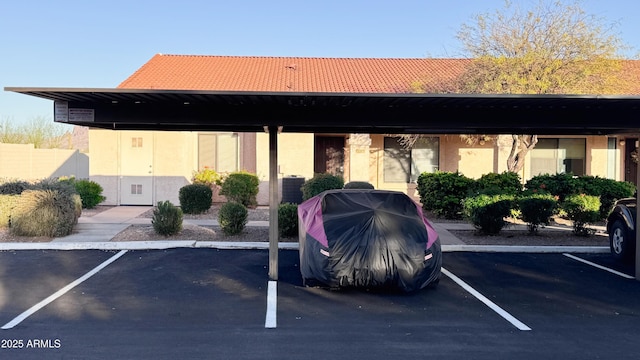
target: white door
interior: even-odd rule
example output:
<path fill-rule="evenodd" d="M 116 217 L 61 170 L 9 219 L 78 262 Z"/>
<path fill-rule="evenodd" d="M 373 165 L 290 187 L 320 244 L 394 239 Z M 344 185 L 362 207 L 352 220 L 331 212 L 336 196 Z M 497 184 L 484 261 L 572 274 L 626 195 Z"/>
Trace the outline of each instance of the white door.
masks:
<path fill-rule="evenodd" d="M 120 136 L 120 188 L 121 194 L 120 205 L 152 205 L 153 197 L 153 133 L 141 131 L 123 131 Z"/>

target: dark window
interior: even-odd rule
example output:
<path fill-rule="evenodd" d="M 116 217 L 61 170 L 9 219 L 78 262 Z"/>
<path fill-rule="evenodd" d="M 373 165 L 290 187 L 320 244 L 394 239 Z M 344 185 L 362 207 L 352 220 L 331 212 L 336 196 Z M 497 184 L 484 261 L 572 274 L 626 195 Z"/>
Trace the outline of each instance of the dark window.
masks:
<path fill-rule="evenodd" d="M 412 181 L 416 181 L 419 175 L 424 172 L 431 173 L 439 170 L 439 138 L 435 137 L 427 137 L 421 138 L 414 144 L 413 148 L 409 150 L 402 147 L 395 137 L 384 137 L 384 143 L 383 172 L 384 182 L 397 182 L 407 183 Z"/>
<path fill-rule="evenodd" d="M 586 139 L 582 138 L 543 138 L 538 141 L 535 147 L 531 152 L 531 176 L 543 174 L 570 173 L 577 176 L 585 175 L 586 161 Z"/>

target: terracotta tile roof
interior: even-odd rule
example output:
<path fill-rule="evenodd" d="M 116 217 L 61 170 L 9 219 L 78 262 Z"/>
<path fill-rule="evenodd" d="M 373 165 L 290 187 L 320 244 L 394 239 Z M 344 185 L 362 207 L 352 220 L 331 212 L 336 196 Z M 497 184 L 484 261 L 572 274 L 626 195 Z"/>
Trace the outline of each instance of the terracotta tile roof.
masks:
<path fill-rule="evenodd" d="M 427 77 L 438 79 L 449 79 L 460 73 L 469 60 L 463 59 L 410 59 L 364 58 L 325 58 L 279 57 L 207 56 L 175 55 L 167 55 L 157 54 L 121 84 L 118 88 L 144 89 L 197 90 L 299 92 L 375 93 L 401 93 L 408 92 L 411 84 Z"/>
<path fill-rule="evenodd" d="M 427 79 L 434 83 L 450 80 L 461 74 L 464 68 L 472 60 L 466 59 L 422 58 L 418 59 L 383 58 L 327 58 L 281 57 L 221 56 L 175 55 L 157 54 L 117 87 L 121 88 L 140 89 L 246 91 L 281 92 L 390 93 L 403 93 L 410 92 L 411 84 Z M 629 76 L 635 79 L 640 79 L 640 61 L 627 59 L 624 63 L 624 68 Z M 626 89 L 620 93 L 640 94 L 640 82 L 632 81 L 633 89 Z"/>

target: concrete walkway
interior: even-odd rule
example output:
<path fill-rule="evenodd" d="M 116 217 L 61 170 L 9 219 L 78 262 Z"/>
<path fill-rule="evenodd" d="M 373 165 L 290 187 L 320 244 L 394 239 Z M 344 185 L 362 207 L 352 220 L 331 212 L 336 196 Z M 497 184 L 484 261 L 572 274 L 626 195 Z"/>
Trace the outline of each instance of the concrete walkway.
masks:
<path fill-rule="evenodd" d="M 150 224 L 152 219 L 138 217 L 154 207 L 147 206 L 117 206 L 89 217 L 80 217 L 73 233 L 69 236 L 54 238 L 51 242 L 29 243 L 0 243 L 0 251 L 13 250 L 19 250 L 56 249 L 60 250 L 91 249 L 113 250 L 126 249 L 162 249 L 180 247 L 207 247 L 241 249 L 268 249 L 268 242 L 225 242 L 182 240 L 163 241 L 165 240 L 146 241 L 111 242 L 114 236 L 132 224 Z M 552 247 L 492 246 L 485 245 L 479 246 L 467 245 L 448 230 L 473 230 L 473 225 L 466 223 L 458 223 L 442 222 L 444 223 L 432 223 L 439 235 L 443 251 L 483 251 L 538 252 L 609 252 L 608 247 L 572 247 L 562 246 Z M 185 219 L 184 224 L 211 226 L 218 225 L 217 220 Z M 283 242 L 278 245 L 283 249 L 297 249 L 298 243 Z M 249 221 L 247 226 L 269 226 L 268 221 Z M 509 226 L 509 230 L 520 230 L 527 229 L 524 225 Z"/>

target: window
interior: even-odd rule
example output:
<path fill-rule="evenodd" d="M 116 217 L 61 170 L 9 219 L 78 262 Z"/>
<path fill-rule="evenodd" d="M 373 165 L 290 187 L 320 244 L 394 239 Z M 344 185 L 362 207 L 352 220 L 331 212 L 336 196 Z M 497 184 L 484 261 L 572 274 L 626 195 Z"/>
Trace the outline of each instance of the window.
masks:
<path fill-rule="evenodd" d="M 411 150 L 404 149 L 396 139 L 392 137 L 384 137 L 384 153 L 383 162 L 384 182 L 407 183 L 412 181 L 416 181 L 419 175 L 424 172 L 431 173 L 439 169 L 439 138 L 435 137 L 421 138 L 417 141 Z"/>
<path fill-rule="evenodd" d="M 142 184 L 131 184 L 131 195 L 141 195 L 142 193 Z"/>
<path fill-rule="evenodd" d="M 143 138 L 141 137 L 132 137 L 132 148 L 142 148 L 143 144 Z"/>
<path fill-rule="evenodd" d="M 198 135 L 198 169 L 202 169 L 209 167 L 219 173 L 238 171 L 239 167 L 239 142 L 237 134 L 231 133 L 202 133 Z"/>
<path fill-rule="evenodd" d="M 531 152 L 531 175 L 534 176 L 542 174 L 571 173 L 577 176 L 585 175 L 586 161 L 586 139 L 582 138 L 571 139 L 565 138 L 543 138 L 538 141 L 535 147 Z"/>

